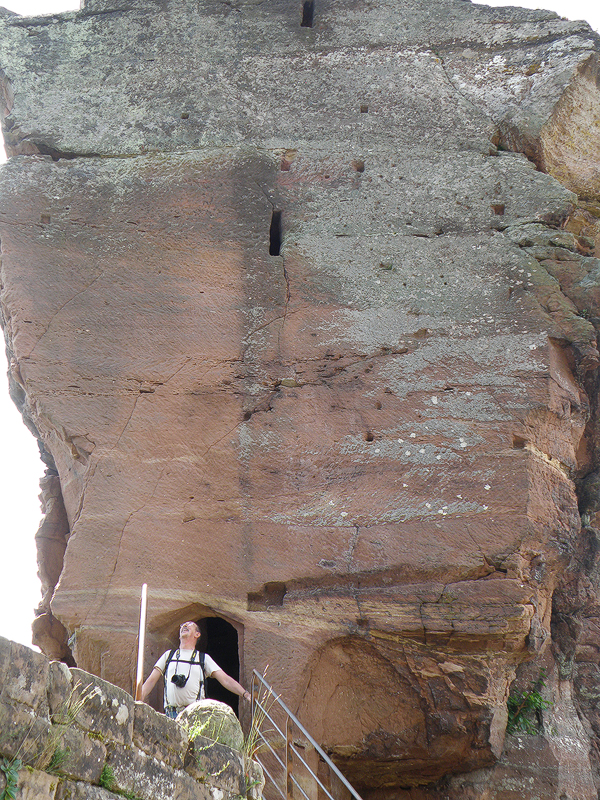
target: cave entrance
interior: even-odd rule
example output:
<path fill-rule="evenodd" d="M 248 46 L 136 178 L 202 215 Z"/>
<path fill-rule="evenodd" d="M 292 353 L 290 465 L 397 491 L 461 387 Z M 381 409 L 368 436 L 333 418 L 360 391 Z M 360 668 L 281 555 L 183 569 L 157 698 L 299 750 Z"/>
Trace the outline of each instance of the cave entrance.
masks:
<path fill-rule="evenodd" d="M 198 648 L 212 657 L 222 670 L 239 682 L 240 667 L 239 661 L 238 632 L 235 627 L 225 620 L 219 617 L 206 617 L 196 620 L 201 633 Z M 226 703 L 238 714 L 238 697 L 225 689 L 216 679 L 207 678 L 205 690 L 207 697 Z"/>

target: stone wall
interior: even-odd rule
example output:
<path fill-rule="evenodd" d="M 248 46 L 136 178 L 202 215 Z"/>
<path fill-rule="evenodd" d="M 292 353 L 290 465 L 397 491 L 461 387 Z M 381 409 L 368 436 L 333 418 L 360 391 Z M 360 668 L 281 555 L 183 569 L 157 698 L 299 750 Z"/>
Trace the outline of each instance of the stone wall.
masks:
<path fill-rule="evenodd" d="M 18 759 L 23 765 L 19 772 L 17 800 L 117 800 L 123 797 L 138 800 L 238 800 L 246 797 L 246 784 L 242 752 L 207 740 L 191 745 L 182 726 L 142 703 L 135 703 L 130 695 L 112 684 L 78 669 L 70 669 L 60 662 L 52 661 L 28 648 L 0 638 L 0 756 L 10 763 Z M 4 787 L 0 771 L 0 794 Z"/>

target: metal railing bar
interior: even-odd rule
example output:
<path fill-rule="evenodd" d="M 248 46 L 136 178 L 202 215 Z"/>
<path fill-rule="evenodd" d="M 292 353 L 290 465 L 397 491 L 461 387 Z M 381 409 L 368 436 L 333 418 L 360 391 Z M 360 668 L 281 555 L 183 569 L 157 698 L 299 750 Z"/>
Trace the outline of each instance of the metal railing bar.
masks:
<path fill-rule="evenodd" d="M 274 778 L 265 767 L 260 760 L 256 759 L 263 770 L 264 774 L 270 779 L 271 783 L 277 790 L 281 796 L 285 799 L 286 795 L 281 789 Z"/>
<path fill-rule="evenodd" d="M 273 756 L 284 769 L 286 765 L 285 764 L 277 754 L 270 746 L 268 743 L 265 743 L 269 750 Z"/>
<path fill-rule="evenodd" d="M 271 724 L 276 728 L 277 732 L 281 735 L 284 740 L 285 738 L 285 734 L 279 727 L 276 722 L 260 704 L 256 701 L 255 703 L 261 710 L 265 715 L 265 719 L 268 719 Z"/>
<path fill-rule="evenodd" d="M 275 700 L 283 709 L 291 720 L 303 734 L 335 774 L 338 778 L 349 791 L 355 800 L 363 800 L 360 796 L 328 756 L 285 704 L 274 692 L 272 688 L 264 678 L 254 669 L 253 674 L 266 688 L 275 699 Z"/>
<path fill-rule="evenodd" d="M 275 754 L 276 750 L 272 742 L 259 732 L 258 737 L 265 746 Z M 279 745 L 278 749 L 282 749 L 282 741 L 277 740 L 276 744 Z"/>
<path fill-rule="evenodd" d="M 316 782 L 322 788 L 324 792 L 330 796 L 329 791 L 306 761 L 304 760 L 302 756 L 292 744 L 292 749 L 294 753 L 304 765 L 310 774 Z"/>
<path fill-rule="evenodd" d="M 306 799 L 307 800 L 311 800 L 309 796 L 303 789 L 298 782 L 294 776 L 295 775 L 291 775 L 291 780 Z M 330 799 L 333 800 L 333 798 Z"/>

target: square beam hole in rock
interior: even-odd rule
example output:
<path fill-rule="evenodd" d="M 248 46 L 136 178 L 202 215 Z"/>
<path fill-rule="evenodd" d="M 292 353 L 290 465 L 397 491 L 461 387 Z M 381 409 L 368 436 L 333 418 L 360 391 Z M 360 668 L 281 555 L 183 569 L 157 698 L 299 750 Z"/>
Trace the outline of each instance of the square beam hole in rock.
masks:
<path fill-rule="evenodd" d="M 283 606 L 284 599 L 286 592 L 286 586 L 284 582 L 275 581 L 265 583 L 261 591 L 253 593 L 249 593 L 247 597 L 247 609 L 250 611 L 264 611 L 271 607 L 279 607 Z"/>
<path fill-rule="evenodd" d="M 303 4 L 303 9 L 302 16 L 301 27 L 313 28 L 314 10 L 314 0 L 305 0 Z"/>
<path fill-rule="evenodd" d="M 273 211 L 272 216 L 270 230 L 270 235 L 269 254 L 272 256 L 279 256 L 280 254 L 282 235 L 281 223 L 282 213 L 281 211 Z"/>

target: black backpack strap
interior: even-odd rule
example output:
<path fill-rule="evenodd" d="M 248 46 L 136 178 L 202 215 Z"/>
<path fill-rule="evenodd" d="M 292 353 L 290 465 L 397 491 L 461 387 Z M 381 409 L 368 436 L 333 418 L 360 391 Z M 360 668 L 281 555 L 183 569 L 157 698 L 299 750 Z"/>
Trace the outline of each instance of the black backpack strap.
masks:
<path fill-rule="evenodd" d="M 167 705 L 167 669 L 175 654 L 179 648 L 173 648 L 169 653 L 165 665 L 163 677 L 164 681 L 164 707 L 166 711 Z"/>
<path fill-rule="evenodd" d="M 196 699 L 198 700 L 202 698 L 201 697 L 203 687 L 205 680 L 205 652 L 199 652 L 199 661 L 201 669 L 201 679 L 198 694 Z"/>
<path fill-rule="evenodd" d="M 166 679 L 167 669 L 175 654 L 179 648 L 173 648 L 169 653 L 165 664 L 164 675 Z"/>

